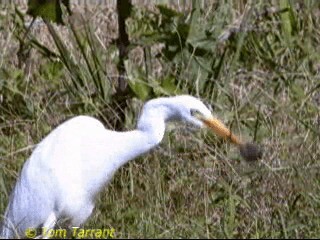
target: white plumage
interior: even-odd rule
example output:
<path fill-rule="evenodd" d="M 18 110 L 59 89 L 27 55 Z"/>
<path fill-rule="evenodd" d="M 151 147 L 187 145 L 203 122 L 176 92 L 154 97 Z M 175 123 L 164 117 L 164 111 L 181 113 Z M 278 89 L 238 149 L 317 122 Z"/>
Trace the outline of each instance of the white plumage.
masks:
<path fill-rule="evenodd" d="M 194 110 L 205 118 L 211 118 L 211 112 L 201 101 L 191 96 L 184 95 L 174 97 L 153 99 L 145 103 L 135 131 L 119 132 L 107 130 L 97 119 L 86 116 L 75 117 L 61 124 L 40 142 L 24 165 L 20 175 L 10 197 L 8 206 L 4 216 L 5 220 L 2 227 L 2 236 L 6 238 L 14 237 L 16 232 L 22 237 L 26 229 L 41 227 L 52 228 L 60 218 L 69 218 L 71 226 L 76 227 L 84 223 L 90 216 L 94 207 L 95 198 L 102 189 L 112 177 L 116 170 L 132 159 L 148 151 L 160 143 L 164 135 L 166 122 L 174 120 L 182 120 L 190 122 L 199 127 L 203 126 L 203 122 L 193 115 Z"/>

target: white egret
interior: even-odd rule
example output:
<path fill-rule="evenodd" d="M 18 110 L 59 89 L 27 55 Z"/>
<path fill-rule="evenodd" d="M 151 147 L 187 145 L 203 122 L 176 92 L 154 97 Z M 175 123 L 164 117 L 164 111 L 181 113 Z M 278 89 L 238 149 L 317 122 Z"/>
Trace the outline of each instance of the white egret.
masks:
<path fill-rule="evenodd" d="M 144 106 L 135 131 L 118 132 L 105 129 L 102 123 L 94 118 L 86 116 L 78 116 L 66 121 L 55 129 L 39 143 L 23 167 L 20 175 L 10 197 L 8 206 L 4 215 L 5 220 L 2 227 L 2 236 L 8 238 L 25 235 L 25 231 L 29 228 L 36 228 L 49 229 L 53 228 L 59 219 L 68 218 L 72 227 L 78 227 L 88 219 L 92 212 L 96 196 L 112 177 L 116 170 L 131 160 L 149 151 L 160 143 L 164 135 L 166 121 L 179 120 L 189 122 L 196 126 L 201 127 L 207 125 L 211 127 L 222 137 L 229 137 L 235 144 L 244 145 L 234 135 L 217 120 L 213 118 L 211 112 L 200 100 L 188 95 L 158 98 L 148 101 Z"/>

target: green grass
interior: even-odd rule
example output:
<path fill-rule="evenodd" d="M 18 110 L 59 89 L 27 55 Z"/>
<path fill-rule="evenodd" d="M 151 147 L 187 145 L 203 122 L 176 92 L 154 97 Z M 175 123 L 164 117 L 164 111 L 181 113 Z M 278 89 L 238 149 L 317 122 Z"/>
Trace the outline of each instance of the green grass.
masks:
<path fill-rule="evenodd" d="M 212 1 L 210 5 L 193 15 L 191 36 L 187 38 L 195 49 L 191 52 L 181 45 L 181 50 L 172 60 L 161 49 L 161 33 L 157 32 L 152 22 L 144 25 L 141 19 L 155 19 L 160 16 L 155 7 L 149 6 L 155 13 L 140 9 L 135 11 L 135 16 L 128 24 L 131 41 L 140 46 L 132 48 L 127 64 L 128 76 L 135 94 L 129 102 L 124 125 L 126 129 L 133 129 L 144 98 L 187 93 L 200 97 L 214 107 L 214 113 L 238 134 L 250 141 L 256 141 L 264 147 L 263 159 L 255 163 L 248 163 L 241 159 L 236 148 L 213 135 L 209 130 L 194 131 L 188 127 L 171 123 L 161 145 L 147 154 L 127 164 L 116 173 L 112 181 L 99 196 L 95 210 L 84 228 L 114 228 L 116 237 L 133 238 L 318 238 L 320 234 L 320 183 L 319 179 L 320 155 L 320 110 L 319 49 L 320 43 L 318 1 L 285 1 L 258 1 L 250 6 L 250 1 Z M 60 27 L 55 30 L 68 47 L 69 54 L 80 68 L 72 75 L 61 62 L 41 55 L 35 45 L 27 45 L 23 56 L 17 57 L 19 43 L 17 39 L 23 32 L 17 17 L 13 17 L 14 10 L 10 8 L 0 15 L 0 69 L 0 214 L 4 213 L 8 198 L 23 164 L 31 153 L 34 145 L 64 120 L 79 114 L 87 114 L 102 119 L 107 127 L 112 127 L 112 118 L 116 117 L 107 94 L 99 95 L 99 77 L 108 78 L 107 93 L 114 91 L 115 64 L 118 60 L 111 39 L 115 37 L 115 12 L 96 8 L 90 22 L 99 41 L 84 41 L 92 35 L 84 29 L 79 40 L 85 43 L 80 50 L 70 27 Z M 60 53 L 45 26 L 39 25 L 32 32 L 32 36 L 55 53 Z M 166 36 L 176 37 L 178 27 L 188 21 L 188 15 L 177 19 L 175 23 L 167 22 Z M 86 86 L 73 93 L 78 80 L 80 75 Z M 97 46 L 97 59 L 91 58 L 91 45 Z M 161 58 L 147 57 L 150 50 L 152 55 L 159 54 Z M 195 51 L 200 48 L 204 51 L 203 56 Z M 98 69 L 95 73 L 90 72 L 89 67 Z"/>

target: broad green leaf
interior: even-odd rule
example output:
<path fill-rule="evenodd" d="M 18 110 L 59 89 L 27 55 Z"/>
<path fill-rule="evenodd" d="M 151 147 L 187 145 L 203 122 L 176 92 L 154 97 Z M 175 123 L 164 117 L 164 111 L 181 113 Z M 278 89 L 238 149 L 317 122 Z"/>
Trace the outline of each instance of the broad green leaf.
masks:
<path fill-rule="evenodd" d="M 169 18 L 180 16 L 182 15 L 182 14 L 162 4 L 159 4 L 155 7 L 157 7 L 162 15 Z"/>
<path fill-rule="evenodd" d="M 291 32 L 292 34 L 292 28 L 290 15 L 290 11 L 286 11 L 281 14 L 282 28 L 284 32 L 285 37 L 287 42 L 290 42 Z M 285 9 L 290 9 L 291 7 L 291 6 L 288 0 L 280 0 L 280 8 Z"/>
<path fill-rule="evenodd" d="M 62 18 L 62 11 L 60 3 L 60 1 L 54 0 L 28 0 L 28 8 L 27 13 L 34 17 L 34 18 L 39 17 L 43 18 L 43 19 L 52 21 L 59 24 L 64 24 Z M 69 0 L 63 0 L 62 2 L 66 7 L 69 13 L 71 13 Z"/>
<path fill-rule="evenodd" d="M 293 95 L 293 98 L 300 101 L 305 98 L 305 93 L 304 89 L 300 86 L 296 84 L 292 84 L 290 87 Z"/>
<path fill-rule="evenodd" d="M 200 25 L 200 9 L 198 8 L 194 10 L 193 10 L 191 15 L 191 19 L 190 28 L 188 32 L 188 41 L 193 45 L 197 44 L 198 40 L 205 37 L 205 33 L 203 29 L 203 26 Z"/>
<path fill-rule="evenodd" d="M 148 83 L 145 79 L 145 75 L 142 69 L 140 67 L 132 65 L 128 60 L 124 62 L 126 63 L 125 64 L 128 76 L 128 84 L 130 88 L 139 99 L 143 100 L 147 100 L 148 97 L 151 90 L 151 88 Z"/>
<path fill-rule="evenodd" d="M 149 85 L 145 82 L 143 80 L 135 79 L 130 79 L 128 82 L 129 86 L 136 96 L 140 99 L 144 101 L 147 100 L 148 97 L 151 89 Z"/>
<path fill-rule="evenodd" d="M 164 78 L 161 84 L 162 90 L 166 92 L 167 92 L 168 95 L 171 95 L 175 93 L 177 88 L 176 84 L 175 83 L 175 78 L 173 76 L 169 76 L 165 78 Z"/>

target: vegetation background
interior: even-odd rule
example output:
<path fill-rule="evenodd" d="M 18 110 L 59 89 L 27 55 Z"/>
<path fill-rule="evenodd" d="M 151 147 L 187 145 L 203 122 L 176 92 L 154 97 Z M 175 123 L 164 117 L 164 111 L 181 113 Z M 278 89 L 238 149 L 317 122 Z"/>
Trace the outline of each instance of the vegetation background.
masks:
<path fill-rule="evenodd" d="M 260 161 L 253 163 L 243 161 L 235 147 L 217 137 L 208 130 L 196 131 L 189 127 L 175 124 L 169 125 L 163 143 L 151 152 L 129 163 L 118 171 L 110 184 L 100 196 L 94 213 L 85 228 L 114 228 L 116 238 L 317 238 L 320 234 L 320 74 L 320 2 L 316 0 L 236 0 L 164 1 L 133 1 L 126 22 L 127 41 L 121 42 L 118 19 L 115 1 L 71 1 L 71 18 L 65 13 L 67 9 L 63 8 L 62 20 L 65 26 L 36 20 L 28 31 L 32 19 L 27 13 L 26 1 L 1 1 L 0 11 L 0 214 L 4 213 L 10 193 L 24 163 L 37 143 L 56 126 L 73 116 L 84 114 L 99 118 L 109 128 L 119 130 L 133 129 L 143 102 L 153 97 L 189 94 L 199 97 L 213 107 L 215 114 L 244 139 L 257 142 L 264 147 L 264 155 Z"/>

